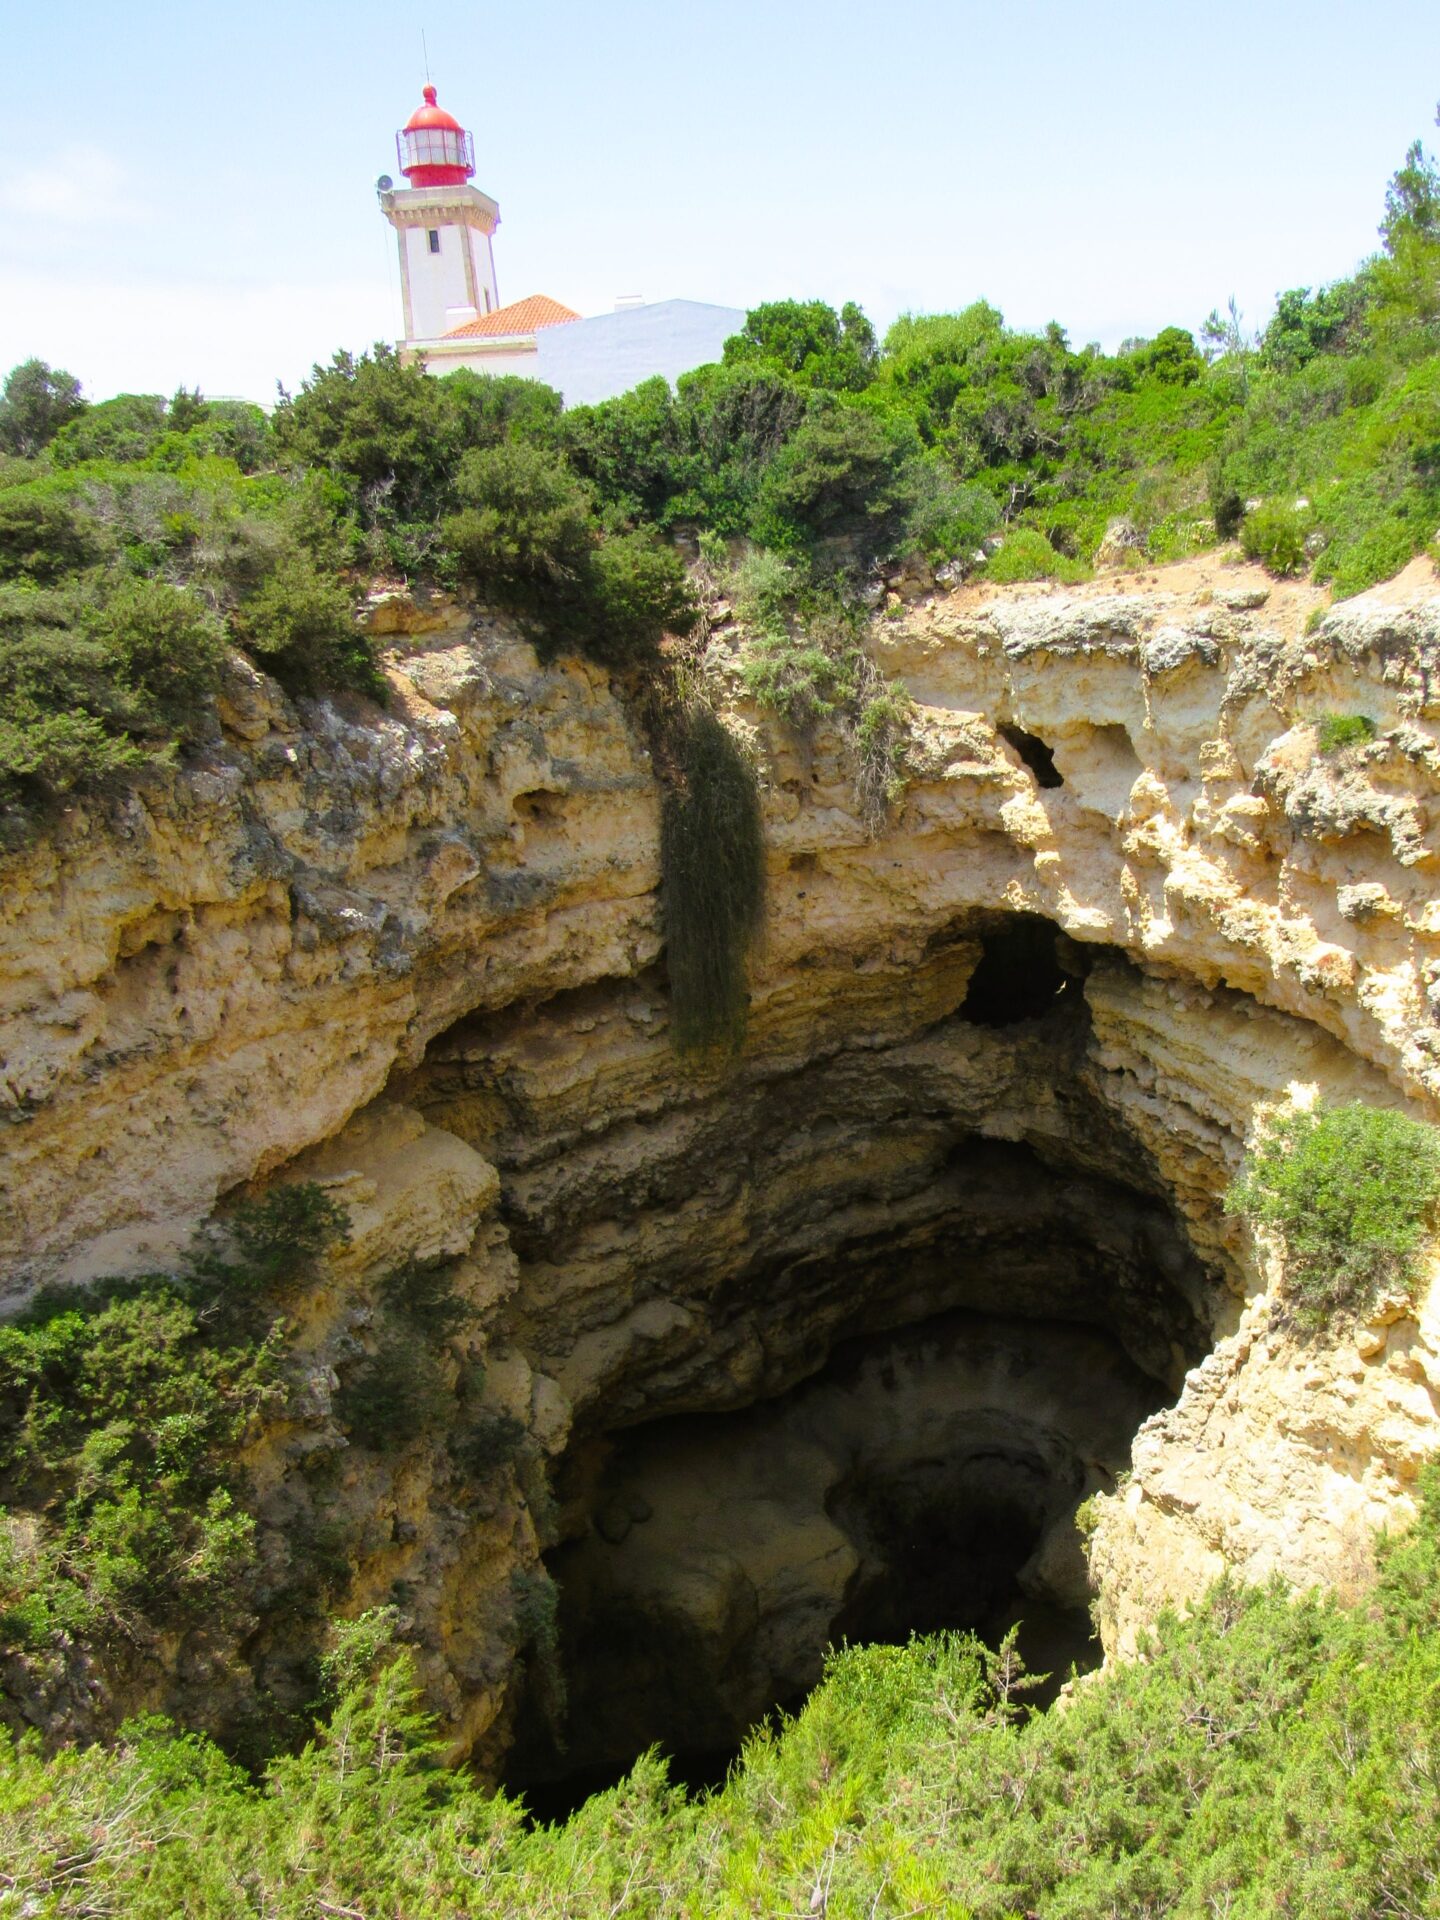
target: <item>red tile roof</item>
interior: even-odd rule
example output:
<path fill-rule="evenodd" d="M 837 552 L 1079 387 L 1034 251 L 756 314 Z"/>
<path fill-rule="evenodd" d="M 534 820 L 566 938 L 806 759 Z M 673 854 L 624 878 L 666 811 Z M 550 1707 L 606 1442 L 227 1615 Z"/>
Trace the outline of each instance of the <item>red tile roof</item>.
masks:
<path fill-rule="evenodd" d="M 577 312 L 544 295 L 533 295 L 499 308 L 449 331 L 444 338 L 490 337 L 529 334 L 543 328 L 573 322 L 581 317 Z"/>

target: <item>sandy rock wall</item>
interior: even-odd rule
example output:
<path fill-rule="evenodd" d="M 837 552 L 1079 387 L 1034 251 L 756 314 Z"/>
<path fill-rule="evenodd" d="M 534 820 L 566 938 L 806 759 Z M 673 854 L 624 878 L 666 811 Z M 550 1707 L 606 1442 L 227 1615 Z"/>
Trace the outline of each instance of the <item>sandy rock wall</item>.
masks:
<path fill-rule="evenodd" d="M 554 1456 L 576 1429 L 749 1400 L 803 1378 L 845 1334 L 959 1306 L 993 1311 L 1023 1283 L 1078 1318 L 1103 1316 L 1179 1403 L 1142 1430 L 1131 1483 L 1103 1517 L 1095 1550 L 1112 1637 L 1122 1645 L 1157 1596 L 1183 1597 L 1224 1563 L 1301 1580 L 1340 1578 L 1378 1519 L 1405 1516 L 1417 1463 L 1440 1443 L 1425 1301 L 1354 1340 L 1302 1340 L 1265 1298 L 1273 1279 L 1219 1203 L 1264 1107 L 1294 1094 L 1361 1095 L 1432 1114 L 1440 1086 L 1440 908 L 1436 908 L 1440 606 L 1433 579 L 1335 610 L 1308 632 L 1305 594 L 1234 569 L 931 599 L 878 618 L 870 650 L 918 702 L 908 787 L 878 836 L 860 822 L 850 748 L 833 734 L 800 740 L 742 701 L 734 640 L 716 639 L 706 666 L 715 697 L 753 752 L 764 798 L 770 884 L 746 1055 L 728 1070 L 681 1068 L 669 1048 L 657 894 L 659 790 L 640 734 L 605 675 L 571 660 L 547 668 L 504 626 L 444 602 L 381 601 L 370 616 L 391 649 L 392 708 L 291 706 L 259 675 L 233 670 L 223 747 L 112 808 L 79 809 L 44 842 L 6 857 L 0 931 L 0 1243 L 11 1302 L 38 1282 L 162 1260 L 234 1188 L 271 1177 L 323 1177 L 364 1212 L 366 1181 L 399 1181 L 378 1264 L 432 1242 L 471 1274 L 490 1393 Z M 383 1488 L 360 1467 L 346 1497 L 387 1512 L 392 1533 L 366 1560 L 365 1593 L 401 1578 L 418 1593 L 463 1740 L 499 1713 L 474 1599 L 535 1562 L 537 1526 L 517 1495 L 475 1520 L 419 1471 Z M 964 1005 L 989 929 L 1022 912 L 1062 929 L 1071 1006 L 1021 1028 L 977 1027 Z M 1319 753 L 1315 725 L 1326 713 L 1365 714 L 1372 741 Z M 1021 750 L 1027 735 L 1051 751 L 1062 784 L 1041 787 Z M 350 1310 L 337 1295 L 316 1324 L 317 1355 Z"/>

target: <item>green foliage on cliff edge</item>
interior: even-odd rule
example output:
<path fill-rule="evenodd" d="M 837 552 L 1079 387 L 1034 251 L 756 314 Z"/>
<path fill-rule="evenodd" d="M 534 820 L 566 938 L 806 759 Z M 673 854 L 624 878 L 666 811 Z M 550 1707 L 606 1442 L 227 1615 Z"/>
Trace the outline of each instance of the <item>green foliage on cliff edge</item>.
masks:
<path fill-rule="evenodd" d="M 1440 1202 L 1440 1132 L 1400 1112 L 1356 1103 L 1280 1116 L 1255 1150 L 1227 1197 L 1228 1208 L 1278 1232 L 1284 1242 L 1286 1287 L 1302 1319 L 1318 1326 L 1338 1312 L 1363 1310 L 1385 1286 L 1408 1283 Z"/>
<path fill-rule="evenodd" d="M 411 1654 L 393 1643 L 393 1613 L 371 1614 L 343 1629 L 328 1668 L 340 1697 L 307 1744 L 252 1780 L 205 1741 L 146 1719 L 111 1745 L 42 1756 L 35 1738 L 0 1749 L 0 1885 L 26 1914 L 57 1917 L 120 1912 L 139 1920 L 403 1914 L 407 1920 L 595 1920 L 723 1920 L 822 1912 L 833 1919 L 1096 1920 L 1096 1916 L 1318 1915 L 1323 1920 L 1436 1915 L 1440 1862 L 1440 1510 L 1432 1470 L 1416 1528 L 1384 1551 L 1378 1588 L 1355 1606 L 1221 1584 L 1188 1620 L 1163 1619 L 1142 1658 L 1080 1687 L 1062 1711 L 1027 1714 L 1007 1663 L 963 1635 L 840 1651 L 801 1712 L 753 1735 L 721 1791 L 689 1801 L 653 1755 L 560 1827 L 529 1827 L 518 1804 L 438 1767 L 436 1730 L 419 1706 Z"/>
<path fill-rule="evenodd" d="M 217 1632 L 252 1603 L 254 1523 L 245 1506 L 237 1457 L 260 1410 L 282 1397 L 280 1303 L 346 1229 L 344 1214 L 317 1188 L 295 1185 L 239 1210 L 224 1234 L 202 1240 L 182 1270 L 43 1293 L 17 1320 L 0 1328 L 0 1637 L 13 1652 L 53 1661 L 66 1646 L 139 1645 L 157 1631 L 182 1630 L 203 1619 Z"/>

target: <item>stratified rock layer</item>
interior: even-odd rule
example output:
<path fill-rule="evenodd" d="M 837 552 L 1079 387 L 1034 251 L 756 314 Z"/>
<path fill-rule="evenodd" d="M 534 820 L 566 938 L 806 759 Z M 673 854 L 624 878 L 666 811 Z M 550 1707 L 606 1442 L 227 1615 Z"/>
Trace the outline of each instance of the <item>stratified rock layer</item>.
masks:
<path fill-rule="evenodd" d="M 1418 1466 L 1440 1446 L 1440 1331 L 1427 1300 L 1389 1302 L 1373 1326 L 1303 1337 L 1284 1316 L 1274 1273 L 1221 1203 L 1264 1110 L 1285 1099 L 1365 1097 L 1433 1117 L 1440 1092 L 1440 905 L 1436 905 L 1440 601 L 1433 588 L 1351 602 L 1303 633 L 1306 599 L 1241 570 L 1211 579 L 939 597 L 877 621 L 870 650 L 918 702 L 909 783 L 882 833 L 863 827 L 848 745 L 824 730 L 804 741 L 742 701 L 735 646 L 719 638 L 706 661 L 715 700 L 754 756 L 765 802 L 769 889 L 744 1056 L 725 1065 L 678 1062 L 670 1045 L 657 896 L 659 791 L 640 733 L 602 672 L 569 660 L 544 668 L 508 628 L 445 602 L 380 601 L 370 617 L 391 646 L 392 708 L 293 706 L 237 662 L 223 707 L 225 746 L 111 808 L 79 808 L 47 839 L 6 859 L 0 966 L 5 1144 L 0 1231 L 12 1304 L 41 1282 L 151 1265 L 170 1256 L 228 1193 L 274 1178 L 324 1178 L 362 1221 L 346 1268 L 307 1328 L 316 1400 L 256 1467 L 281 1510 L 299 1448 L 345 1448 L 325 1394 L 337 1358 L 372 1341 L 373 1277 L 417 1253 L 460 1261 L 487 1399 L 552 1460 L 598 1433 L 677 1413 L 743 1407 L 813 1375 L 837 1340 L 958 1309 L 1101 1325 L 1177 1403 L 1142 1426 L 1127 1487 L 1103 1507 L 1093 1555 L 1108 1643 L 1124 1649 L 1162 1600 L 1184 1600 L 1224 1567 L 1301 1582 L 1363 1580 L 1376 1525 L 1405 1519 Z M 505 1658 L 522 1631 L 515 1594 L 560 1528 L 518 1481 L 477 1496 L 435 1452 L 383 1463 L 359 1446 L 344 1501 L 379 1517 L 355 1563 L 354 1605 L 403 1586 L 456 1750 L 504 1735 Z M 1017 914 L 1061 930 L 1054 1004 L 1001 1023 L 975 1017 L 975 969 Z M 1314 724 L 1325 713 L 1367 714 L 1370 743 L 1322 755 Z M 1061 784 L 1038 784 L 1024 737 L 1049 748 Z"/>

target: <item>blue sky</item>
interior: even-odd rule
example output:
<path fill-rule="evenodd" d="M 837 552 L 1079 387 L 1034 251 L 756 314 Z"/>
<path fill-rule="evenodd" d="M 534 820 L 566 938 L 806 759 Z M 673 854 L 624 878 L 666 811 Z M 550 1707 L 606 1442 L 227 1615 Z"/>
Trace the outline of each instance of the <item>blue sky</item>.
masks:
<path fill-rule="evenodd" d="M 902 309 L 948 310 L 987 296 L 1017 325 L 1058 318 L 1078 344 L 1197 323 L 1232 293 L 1257 323 L 1282 287 L 1336 277 L 1372 249 L 1386 180 L 1415 136 L 1439 146 L 1440 8 L 1433 0 L 1253 0 L 1184 8 L 1101 0 L 1092 5 L 771 0 L 502 5 L 331 3 L 57 4 L 7 9 L 0 33 L 0 371 L 34 353 L 76 372 L 93 395 L 190 385 L 267 400 L 340 345 L 358 348 L 400 330 L 392 235 L 374 205 L 375 176 L 395 170 L 393 132 L 420 98 L 422 27 L 439 96 L 475 134 L 479 184 L 502 204 L 496 256 L 503 301 L 542 290 L 587 312 L 608 311 L 617 295 L 684 296 L 743 307 L 784 295 L 857 298 L 882 328 Z"/>

